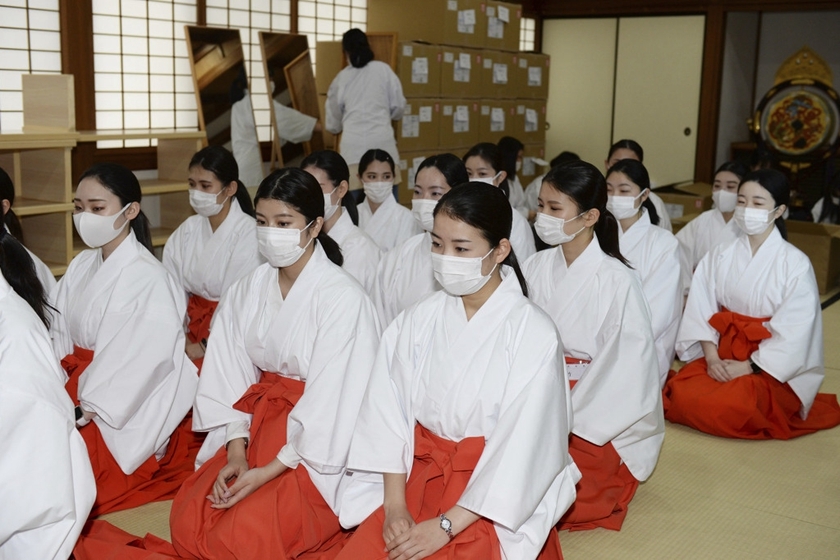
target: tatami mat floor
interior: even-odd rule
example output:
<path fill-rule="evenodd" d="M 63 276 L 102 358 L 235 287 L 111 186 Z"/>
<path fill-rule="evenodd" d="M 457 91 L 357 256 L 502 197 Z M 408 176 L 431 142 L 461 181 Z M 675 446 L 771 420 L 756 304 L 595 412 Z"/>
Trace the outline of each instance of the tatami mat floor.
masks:
<path fill-rule="evenodd" d="M 819 560 L 840 559 L 840 427 L 789 441 L 746 441 L 717 438 L 666 422 L 666 437 L 657 468 L 649 480 L 640 486 L 621 532 L 600 530 L 559 534 L 566 560 L 631 559 Z M 168 514 L 172 502 L 161 502 L 102 517 L 136 536 L 150 533 L 169 539 Z M 823 311 L 826 376 L 821 392 L 840 393 L 840 306 L 839 302 Z"/>

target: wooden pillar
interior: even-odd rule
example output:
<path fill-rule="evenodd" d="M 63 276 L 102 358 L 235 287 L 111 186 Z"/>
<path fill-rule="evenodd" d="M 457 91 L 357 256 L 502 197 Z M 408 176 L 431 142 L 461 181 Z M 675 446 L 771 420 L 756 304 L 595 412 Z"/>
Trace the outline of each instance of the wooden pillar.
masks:
<path fill-rule="evenodd" d="M 714 4 L 709 6 L 706 15 L 699 113 L 697 129 L 697 141 L 694 180 L 712 183 L 715 169 L 723 64 L 725 41 L 726 14 L 723 5 Z"/>
<path fill-rule="evenodd" d="M 74 75 L 74 82 L 76 130 L 87 130 L 96 128 L 95 111 L 95 99 L 93 49 L 92 0 L 60 0 L 59 6 L 60 14 L 60 31 L 62 62 L 62 73 Z M 74 184 L 80 174 L 94 163 L 95 143 L 78 144 L 72 153 L 72 180 Z"/>

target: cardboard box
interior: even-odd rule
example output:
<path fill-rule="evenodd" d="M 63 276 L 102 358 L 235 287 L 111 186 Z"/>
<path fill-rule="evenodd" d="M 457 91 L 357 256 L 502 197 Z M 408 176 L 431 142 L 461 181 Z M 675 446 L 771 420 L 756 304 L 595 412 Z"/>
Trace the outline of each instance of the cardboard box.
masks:
<path fill-rule="evenodd" d="M 824 294 L 836 287 L 840 271 L 840 226 L 829 224 L 819 224 L 788 220 L 785 223 L 787 229 L 789 241 L 808 256 L 813 266 L 820 294 Z"/>
<path fill-rule="evenodd" d="M 440 135 L 440 100 L 433 98 L 413 98 L 408 99 L 402 119 L 397 122 L 396 131 L 397 146 L 400 151 L 410 151 L 430 149 L 434 150 L 438 146 Z"/>
<path fill-rule="evenodd" d="M 408 98 L 439 97 L 441 93 L 441 67 L 442 53 L 441 46 L 418 42 L 401 42 L 398 44 L 397 73 L 401 82 L 404 95 Z"/>
<path fill-rule="evenodd" d="M 344 55 L 341 41 L 318 41 L 316 44 L 315 57 L 315 76 L 317 92 L 320 94 L 327 94 L 330 86 L 337 74 L 341 71 L 344 66 Z"/>
<path fill-rule="evenodd" d="M 424 41 L 434 44 L 443 44 L 484 48 L 487 31 L 487 19 L 484 13 L 486 6 L 486 0 L 375 0 L 367 0 L 367 31 L 396 31 L 401 41 Z"/>
<path fill-rule="evenodd" d="M 518 139 L 524 143 L 545 143 L 545 127 L 547 107 L 547 102 L 543 100 L 537 100 L 519 99 L 515 101 L 516 111 L 514 119 L 514 125 L 511 135 Z"/>
<path fill-rule="evenodd" d="M 545 174 L 549 170 L 548 161 L 545 156 L 545 143 L 537 144 L 526 144 L 523 153 L 523 161 L 522 166 L 518 175 L 521 184 L 524 190 L 536 177 Z"/>
<path fill-rule="evenodd" d="M 503 136 L 512 135 L 512 131 L 515 124 L 515 102 L 510 100 L 486 99 L 482 99 L 480 102 L 478 138 L 480 142 L 490 142 L 496 144 Z"/>
<path fill-rule="evenodd" d="M 490 48 L 515 52 L 519 50 L 520 33 L 522 13 L 521 5 L 491 0 L 486 3 L 485 15 L 487 28 L 485 46 Z"/>
<path fill-rule="evenodd" d="M 446 98 L 478 98 L 482 96 L 481 69 L 482 56 L 483 50 L 463 47 L 441 46 L 442 59 L 440 69 L 441 74 L 440 81 L 440 96 Z"/>
<path fill-rule="evenodd" d="M 516 67 L 514 69 L 514 75 L 512 82 L 517 89 L 519 98 L 540 99 L 548 99 L 548 86 L 550 63 L 550 56 L 537 53 L 519 53 Z"/>
<path fill-rule="evenodd" d="M 451 99 L 442 99 L 440 115 L 440 133 L 437 153 L 451 151 L 459 156 L 473 146 L 479 141 L 478 131 L 479 127 L 479 116 L 480 104 L 478 100 Z"/>
<path fill-rule="evenodd" d="M 489 50 L 485 49 L 482 54 L 481 77 L 481 93 L 483 98 L 512 99 L 516 97 L 516 88 L 512 81 L 514 69 L 518 62 L 518 54 L 500 51 Z"/>
<path fill-rule="evenodd" d="M 427 158 L 440 152 L 440 150 L 434 149 L 400 152 L 400 160 L 398 163 L 400 167 L 403 179 L 398 191 L 398 201 L 410 209 L 414 191 L 415 179 L 417 167 Z"/>
<path fill-rule="evenodd" d="M 655 189 L 656 194 L 662 199 L 666 206 L 669 216 L 672 221 L 686 215 L 694 214 L 698 214 L 712 207 L 712 185 L 705 183 L 694 183 L 691 184 Z"/>
<path fill-rule="evenodd" d="M 688 224 L 690 221 L 699 216 L 699 213 L 693 213 L 691 214 L 684 214 L 683 216 L 676 218 L 671 218 L 672 233 L 675 234 Z"/>

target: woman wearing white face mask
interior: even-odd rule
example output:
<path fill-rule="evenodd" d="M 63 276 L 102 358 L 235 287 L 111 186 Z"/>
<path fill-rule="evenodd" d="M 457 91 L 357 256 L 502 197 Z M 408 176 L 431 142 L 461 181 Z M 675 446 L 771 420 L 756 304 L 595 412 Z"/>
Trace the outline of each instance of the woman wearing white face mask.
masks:
<path fill-rule="evenodd" d="M 676 345 L 679 357 L 689 363 L 667 382 L 664 392 L 666 418 L 714 435 L 750 439 L 788 439 L 840 424 L 840 408 L 834 395 L 817 394 L 824 376 L 823 345 L 820 300 L 812 266 L 807 256 L 787 242 L 782 216 L 789 202 L 790 192 L 786 178 L 778 171 L 766 169 L 748 173 L 741 183 L 733 219 L 741 231 L 735 241 L 715 247 L 702 259 L 695 272 Z"/>
<path fill-rule="evenodd" d="M 183 480 L 190 474 L 197 447 L 186 416 L 191 407 L 197 384 L 196 367 L 186 358 L 183 326 L 186 308 L 183 292 L 152 253 L 148 221 L 140 209 L 141 191 L 136 177 L 122 166 L 104 163 L 95 165 L 83 174 L 74 197 L 74 224 L 81 238 L 90 248 L 75 257 L 52 294 L 56 313 L 50 329 L 55 351 L 69 377 L 66 388 L 76 405 L 76 420 L 89 451 L 96 479 L 97 495 L 92 516 L 172 497 Z"/>
<path fill-rule="evenodd" d="M 347 468 L 359 468 L 349 478 L 341 509 L 341 522 L 349 528 L 363 521 L 336 560 L 400 558 L 481 558 L 554 559 L 562 557 L 554 525 L 574 499 L 574 486 L 580 475 L 568 455 L 569 414 L 568 389 L 562 362 L 563 350 L 551 319 L 527 299 L 527 287 L 510 244 L 511 216 L 506 198 L 498 189 L 474 183 L 457 186 L 443 196 L 435 211 L 431 250 L 435 275 L 444 288 L 401 314 L 384 333 L 354 436 Z M 450 463 L 459 466 L 452 473 Z"/>
<path fill-rule="evenodd" d="M 203 558 L 294 558 L 332 546 L 342 539 L 337 516 L 339 483 L 342 479 L 351 437 L 380 336 L 374 308 L 361 286 L 341 269 L 342 257 L 338 246 L 324 231 L 324 199 L 317 181 L 304 170 L 290 168 L 277 170 L 263 180 L 255 196 L 259 249 L 268 262 L 234 284 L 219 303 L 194 407 L 195 429 L 209 432 L 198 458 L 204 465 L 185 483 L 172 504 L 171 525 L 173 544 L 180 555 Z"/>
<path fill-rule="evenodd" d="M 212 315 L 221 296 L 235 281 L 247 274 L 264 261 L 260 256 L 256 242 L 253 205 L 245 187 L 238 178 L 238 167 L 231 153 L 221 146 L 210 146 L 196 153 L 189 163 L 189 188 L 190 203 L 196 213 L 183 222 L 168 239 L 163 252 L 163 264 L 182 287 L 188 298 L 187 310 L 188 322 L 186 353 L 200 367 L 205 352 Z"/>
<path fill-rule="evenodd" d="M 523 267 L 533 300 L 550 315 L 558 327 L 565 351 L 567 369 L 572 385 L 573 424 L 569 451 L 584 476 L 577 487 L 577 500 L 561 521 L 561 527 L 578 530 L 599 527 L 619 530 L 627 513 L 627 507 L 639 484 L 650 476 L 656 464 L 664 434 L 664 424 L 656 353 L 649 309 L 639 280 L 619 250 L 618 222 L 607 209 L 607 191 L 603 174 L 587 162 L 570 162 L 549 171 L 542 185 L 535 229 L 544 242 L 558 247 L 536 253 Z"/>
<path fill-rule="evenodd" d="M 683 262 L 687 265 L 683 279 L 683 293 L 687 296 L 691 281 L 691 276 L 702 258 L 715 247 L 731 242 L 737 237 L 740 230 L 732 219 L 737 202 L 737 194 L 739 183 L 749 170 L 739 162 L 725 162 L 715 173 L 712 196 L 715 207 L 704 212 L 684 226 L 676 235 L 681 247 Z"/>
<path fill-rule="evenodd" d="M 454 186 L 469 181 L 463 162 L 455 155 L 446 153 L 429 157 L 419 165 L 415 178 L 414 196 L 412 202 L 412 216 L 424 232 L 410 238 L 384 255 L 377 269 L 372 295 L 382 326 L 387 326 L 402 311 L 429 294 L 441 288 L 434 276 L 428 248 L 431 244 L 430 232 L 433 227 L 433 211 L 439 199 Z"/>
<path fill-rule="evenodd" d="M 682 309 L 681 272 L 679 245 L 674 235 L 659 227 L 656 209 L 647 197 L 650 190 L 649 176 L 643 165 L 636 160 L 624 159 L 615 164 L 608 172 L 606 180 L 608 196 L 606 208 L 618 219 L 620 228 L 619 243 L 622 255 L 628 260 L 642 282 L 643 291 L 650 308 L 653 331 L 659 368 L 660 386 L 664 385 L 675 355 L 674 346 Z"/>
<path fill-rule="evenodd" d="M 300 167 L 315 177 L 322 189 L 325 209 L 324 218 L 324 231 L 340 246 L 344 261 L 343 268 L 361 283 L 366 290 L 371 294 L 376 268 L 382 254 L 377 244 L 360 228 L 354 224 L 349 213 L 342 203 L 348 192 L 349 169 L 345 161 L 337 152 L 329 150 L 315 151 L 303 160 Z"/>
<path fill-rule="evenodd" d="M 365 199 L 358 205 L 359 219 L 359 227 L 372 238 L 383 252 L 387 252 L 422 231 L 408 209 L 398 203 L 393 194 L 395 162 L 385 150 L 373 149 L 367 151 L 362 157 L 359 163 L 359 178 L 363 184 Z"/>
<path fill-rule="evenodd" d="M 491 143 L 479 143 L 469 150 L 463 158 L 467 172 L 471 181 L 487 183 L 500 188 L 505 195 L 509 195 L 508 175 L 504 168 L 501 150 L 495 145 Z M 513 216 L 512 221 L 511 243 L 517 255 L 524 261 L 536 252 L 533 234 L 526 218 L 512 207 Z"/>

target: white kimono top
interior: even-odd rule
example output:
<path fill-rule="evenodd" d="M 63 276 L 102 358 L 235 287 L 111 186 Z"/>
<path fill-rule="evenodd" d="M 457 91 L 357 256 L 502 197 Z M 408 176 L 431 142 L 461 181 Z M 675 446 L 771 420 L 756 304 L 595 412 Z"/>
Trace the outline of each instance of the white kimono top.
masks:
<path fill-rule="evenodd" d="M 659 222 L 658 226 L 670 232 L 673 232 L 671 221 L 664 202 L 652 189 L 649 193 L 649 197 L 655 208 L 659 217 Z"/>
<path fill-rule="evenodd" d="M 513 177 L 508 179 L 508 184 L 510 192 L 509 197 L 509 201 L 512 207 L 525 217 L 527 220 L 528 212 L 524 189 L 517 175 L 513 175 Z"/>
<path fill-rule="evenodd" d="M 325 108 L 325 129 L 334 134 L 341 133 L 340 152 L 349 165 L 358 164 L 362 156 L 367 150 L 375 148 L 386 150 L 397 163 L 399 159 L 394 132 L 391 121 L 401 119 L 406 103 L 399 78 L 385 62 L 373 60 L 362 68 L 348 66 L 341 70 L 329 87 Z"/>
<path fill-rule="evenodd" d="M 494 522 L 504 558 L 536 558 L 552 528 L 575 499 L 575 484 L 581 477 L 568 452 L 568 436 L 571 424 L 568 382 L 565 375 L 562 346 L 550 318 L 523 296 L 515 274 L 505 266 L 503 283 L 468 322 L 461 299 L 439 291 L 400 315 L 384 333 L 354 435 L 347 468 L 357 471 L 347 477 L 340 518 L 343 527 L 354 527 L 383 503 L 383 473 L 410 473 L 414 457 L 414 429 L 417 422 L 439 437 L 455 442 L 471 437 L 484 437 L 485 447 L 458 505 Z"/>
<path fill-rule="evenodd" d="M 822 197 L 815 203 L 811 210 L 812 218 L 814 223 L 819 223 L 820 219 L 823 209 L 825 197 Z M 836 197 L 832 197 L 832 201 L 835 206 L 840 205 L 840 198 Z M 829 216 L 823 220 L 823 223 L 832 223 Z"/>
<path fill-rule="evenodd" d="M 99 249 L 85 250 L 73 259 L 53 294 L 52 300 L 58 312 L 51 326 L 55 355 L 60 359 L 73 352 L 74 345 L 94 351 L 94 359 L 79 379 L 78 395 L 83 409 L 97 413 L 94 419 L 111 454 L 125 474 L 131 474 L 154 453 L 159 460 L 163 455 L 170 436 L 190 409 L 198 383 L 197 369 L 184 353 L 185 337 L 183 327 L 186 309 L 182 290 L 157 259 L 139 242 L 132 231 L 104 262 Z"/>
<path fill-rule="evenodd" d="M 352 220 L 347 212 L 341 209 L 341 214 L 328 233 L 331 238 L 339 245 L 344 261 L 342 267 L 362 285 L 369 294 L 372 290 L 377 267 L 381 257 L 381 252 L 378 245 L 363 231 L 353 224 Z"/>
<path fill-rule="evenodd" d="M 317 119 L 278 102 L 272 99 L 278 136 L 283 144 L 287 141 L 294 143 L 301 143 L 311 140 Z"/>
<path fill-rule="evenodd" d="M 431 236 L 427 231 L 412 237 L 383 256 L 377 269 L 371 294 L 382 326 L 387 326 L 396 318 L 398 314 L 431 293 L 442 289 L 435 278 L 431 258 Z"/>
<path fill-rule="evenodd" d="M 259 185 L 264 177 L 264 172 L 262 164 L 262 157 L 259 144 L 250 93 L 246 90 L 242 99 L 232 104 L 230 115 L 231 143 L 231 150 L 238 165 L 240 181 L 247 187 L 254 187 Z"/>
<path fill-rule="evenodd" d="M 528 221 L 518 210 L 512 208 L 512 222 L 511 235 L 509 240 L 519 263 L 524 262 L 536 252 L 534 234 Z"/>
<path fill-rule="evenodd" d="M 542 183 L 545 177 L 545 174 L 538 176 L 528 184 L 524 191 L 525 204 L 529 212 L 531 211 L 536 212 L 538 211 L 538 199 Z"/>
<path fill-rule="evenodd" d="M 643 208 L 639 219 L 626 231 L 620 231 L 620 252 L 630 263 L 641 281 L 644 294 L 650 309 L 660 380 L 660 387 L 664 387 L 667 376 L 674 359 L 676 337 L 682 310 L 681 267 L 679 255 L 679 244 L 674 236 L 661 228 L 653 227 L 647 210 Z"/>
<path fill-rule="evenodd" d="M 214 317 L 214 325 L 204 362 L 194 409 L 193 426 L 195 431 L 210 431 L 199 453 L 198 462 L 203 463 L 229 440 L 249 436 L 251 415 L 232 408 L 250 387 L 260 380 L 262 370 L 305 382 L 304 393 L 288 417 L 286 445 L 280 449 L 277 459 L 292 469 L 303 463 L 315 485 L 334 512 L 338 512 L 338 486 L 344 472 L 350 441 L 379 340 L 379 330 L 374 309 L 367 295 L 355 280 L 329 260 L 319 244 L 284 300 L 278 282 L 278 269 L 266 263 L 233 285 L 223 297 Z"/>
<path fill-rule="evenodd" d="M 404 242 L 409 238 L 423 232 L 407 208 L 398 203 L 393 197 L 389 196 L 379 207 L 376 213 L 372 213 L 367 199 L 357 206 L 359 217 L 359 226 L 379 247 L 383 253 L 387 252 Z"/>
<path fill-rule="evenodd" d="M 36 255 L 32 251 L 25 247 L 24 247 L 34 263 L 36 274 L 42 285 L 46 296 L 49 296 L 54 288 L 57 282 L 48 266 Z M 8 226 L 4 225 L 6 232 L 11 235 Z"/>
<path fill-rule="evenodd" d="M 194 294 L 210 301 L 218 301 L 223 293 L 236 281 L 250 272 L 265 261 L 260 254 L 257 244 L 255 219 L 242 211 L 237 199 L 232 198 L 229 212 L 222 224 L 213 232 L 208 218 L 197 215 L 190 216 L 169 237 L 163 251 L 163 264 L 187 294 Z"/>
<path fill-rule="evenodd" d="M 733 218 L 727 223 L 718 209 L 713 208 L 704 212 L 686 224 L 675 236 L 679 242 L 683 261 L 688 268 L 684 273 L 683 284 L 684 293 L 687 294 L 690 287 L 693 273 L 700 261 L 708 252 L 719 245 L 728 244 L 739 236 L 740 230 Z"/>
<path fill-rule="evenodd" d="M 676 348 L 681 360 L 690 361 L 704 356 L 699 341 L 719 342 L 719 334 L 707 321 L 723 307 L 733 312 L 752 317 L 771 317 L 764 325 L 771 332 L 771 337 L 760 342 L 758 349 L 750 358 L 765 371 L 782 383 L 787 383 L 799 398 L 802 404 L 800 415 L 806 417 L 824 377 L 823 340 L 820 300 L 812 266 L 807 256 L 782 238 L 776 227 L 753 256 L 747 234 L 740 233 L 735 241 L 715 247 L 701 261 L 696 270 L 677 339 Z"/>
<path fill-rule="evenodd" d="M 574 414 L 573 433 L 596 445 L 612 444 L 635 478 L 642 481 L 647 479 L 655 467 L 664 436 L 664 422 L 657 360 L 649 310 L 639 279 L 633 271 L 601 250 L 596 236 L 569 268 L 560 246 L 537 253 L 522 267 L 528 281 L 531 299 L 550 315 L 558 327 L 566 356 L 591 361 L 580 376 L 571 392 Z"/>
<path fill-rule="evenodd" d="M 67 559 L 72 550 L 94 503 L 96 488 L 86 446 L 75 425 L 72 402 L 64 388 L 66 376 L 53 354 L 47 330 L 27 303 L 15 292 L 0 273 L 0 434 L 4 459 L 0 464 L 0 473 L 6 482 L 0 490 L 0 499 L 4 505 L 0 509 L 0 558 Z"/>

